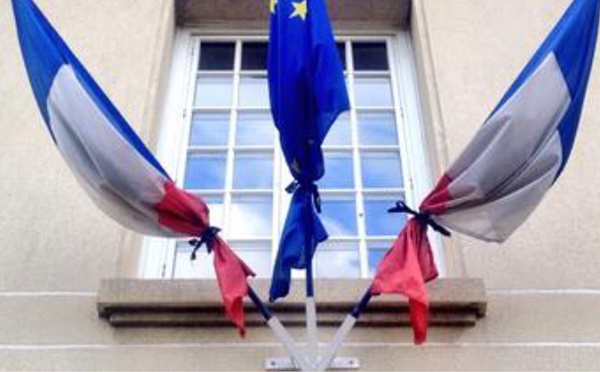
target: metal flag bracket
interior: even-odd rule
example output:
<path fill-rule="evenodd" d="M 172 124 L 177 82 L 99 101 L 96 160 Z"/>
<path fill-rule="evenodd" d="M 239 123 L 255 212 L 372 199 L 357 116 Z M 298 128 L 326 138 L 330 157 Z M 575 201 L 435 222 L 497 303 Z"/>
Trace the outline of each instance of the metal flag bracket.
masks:
<path fill-rule="evenodd" d="M 316 304 L 313 296 L 307 297 L 306 306 L 306 345 L 303 347 L 298 345 L 276 316 L 272 314 L 251 287 L 248 295 L 260 312 L 275 335 L 285 348 L 288 357 L 269 358 L 265 359 L 265 371 L 292 371 L 296 370 L 303 371 L 350 370 L 357 370 L 361 367 L 359 359 L 354 357 L 336 357 L 342 346 L 344 340 L 353 328 L 361 314 L 368 305 L 373 295 L 369 288 L 352 311 L 346 318 L 333 337 L 320 354 L 319 352 Z"/>

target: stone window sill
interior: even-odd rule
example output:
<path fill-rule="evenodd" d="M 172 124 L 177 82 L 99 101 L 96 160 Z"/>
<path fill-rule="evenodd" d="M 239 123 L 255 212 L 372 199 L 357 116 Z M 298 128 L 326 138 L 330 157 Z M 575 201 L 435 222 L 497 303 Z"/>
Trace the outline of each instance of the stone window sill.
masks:
<path fill-rule="evenodd" d="M 157 327 L 196 326 L 200 327 L 231 326 L 224 314 L 216 282 L 212 280 L 150 280 L 128 279 L 108 279 L 101 282 L 97 305 L 99 315 L 115 327 Z M 428 284 L 428 292 L 430 304 L 430 320 L 430 326 L 474 326 L 478 319 L 485 316 L 487 303 L 483 281 L 479 279 L 457 279 L 444 278 Z M 320 325 L 331 326 L 339 325 L 355 304 L 369 284 L 369 280 L 316 280 L 315 291 L 317 298 L 318 320 Z M 397 295 L 387 295 L 374 298 L 366 311 L 359 320 L 358 326 L 376 326 L 409 325 L 408 305 L 406 300 Z M 291 295 L 283 301 L 269 305 L 284 325 L 304 325 L 304 308 L 303 281 L 295 281 Z M 246 306 L 247 322 L 249 326 L 260 326 L 266 324 L 251 303 L 247 301 Z M 269 280 L 254 280 L 252 286 L 265 300 L 269 284 Z"/>

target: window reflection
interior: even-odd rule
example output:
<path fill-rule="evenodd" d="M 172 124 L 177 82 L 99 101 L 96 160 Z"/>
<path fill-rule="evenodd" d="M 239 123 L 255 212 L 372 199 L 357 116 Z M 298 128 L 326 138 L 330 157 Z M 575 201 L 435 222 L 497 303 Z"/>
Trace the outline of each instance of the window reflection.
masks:
<path fill-rule="evenodd" d="M 401 188 L 403 185 L 400 158 L 398 152 L 363 152 L 361 155 L 362 179 L 364 188 Z"/>
<path fill-rule="evenodd" d="M 238 238 L 261 237 L 270 237 L 272 229 L 272 197 L 253 197 L 237 196 L 232 198 L 230 214 L 230 235 Z"/>
<path fill-rule="evenodd" d="M 190 146 L 226 146 L 228 143 L 230 120 L 230 116 L 228 112 L 222 113 L 194 113 L 192 121 L 189 142 Z"/>
<path fill-rule="evenodd" d="M 373 199 L 369 197 L 365 198 L 366 230 L 368 236 L 396 236 L 403 227 L 406 221 L 406 218 L 404 214 L 396 213 L 388 213 L 387 210 L 395 205 L 396 201 L 402 198 L 391 199 Z"/>
<path fill-rule="evenodd" d="M 355 81 L 355 91 L 356 105 L 359 107 L 392 107 L 393 105 L 391 85 L 388 77 L 357 77 Z"/>
<path fill-rule="evenodd" d="M 216 277 L 213 264 L 213 254 L 208 254 L 205 249 L 198 250 L 196 256 L 196 260 L 192 261 L 191 256 L 192 248 L 186 243 L 183 242 L 178 244 L 177 243 L 173 274 L 175 278 L 185 279 L 200 278 L 215 279 Z"/>
<path fill-rule="evenodd" d="M 330 236 L 357 236 L 357 227 L 355 203 L 354 200 L 329 200 L 326 196 L 323 197 L 321 219 L 326 229 Z"/>
<path fill-rule="evenodd" d="M 319 278 L 356 278 L 360 277 L 360 260 L 359 258 L 358 249 L 352 251 L 338 250 L 329 250 L 322 247 L 317 252 L 315 260 L 315 276 Z"/>
<path fill-rule="evenodd" d="M 324 146 L 346 146 L 351 145 L 352 140 L 352 136 L 350 118 L 349 113 L 344 114 L 340 115 L 329 131 L 324 142 Z"/>
<path fill-rule="evenodd" d="M 225 174 L 227 158 L 225 153 L 219 153 L 215 154 L 192 154 L 188 155 L 184 187 L 187 189 L 223 189 L 225 182 Z"/>
<path fill-rule="evenodd" d="M 194 103 L 196 107 L 229 107 L 231 104 L 233 88 L 233 76 L 200 76 L 197 80 L 197 85 Z"/>
<path fill-rule="evenodd" d="M 272 121 L 271 114 L 267 112 L 262 113 L 246 112 L 240 112 L 238 118 L 236 132 L 236 145 L 272 145 L 273 143 L 275 129 Z"/>
<path fill-rule="evenodd" d="M 270 107 L 268 85 L 266 76 L 254 76 L 250 77 L 243 77 L 240 82 L 239 106 L 244 107 L 257 107 L 266 108 Z"/>
<path fill-rule="evenodd" d="M 319 187 L 326 189 L 339 189 L 354 188 L 352 152 L 325 152 L 325 167 L 326 171 L 322 179 L 318 183 Z"/>
<path fill-rule="evenodd" d="M 397 127 L 394 113 L 390 112 L 385 112 L 381 113 L 375 112 L 359 112 L 358 115 L 359 141 L 360 145 L 398 145 Z"/>
<path fill-rule="evenodd" d="M 381 244 L 376 245 L 376 246 L 368 248 L 369 272 L 369 277 L 373 277 L 375 274 L 379 264 L 385 255 L 387 251 L 387 247 L 385 247 Z"/>
<path fill-rule="evenodd" d="M 215 195 L 205 196 L 199 195 L 202 200 L 206 203 L 209 209 L 210 224 L 213 226 L 222 227 L 224 220 L 224 207 L 223 203 L 224 201 L 222 195 Z"/>
<path fill-rule="evenodd" d="M 266 278 L 271 277 L 271 253 L 268 246 L 263 250 L 251 250 L 237 249 L 240 247 L 236 246 L 236 253 L 255 273 L 258 278 Z"/>
<path fill-rule="evenodd" d="M 272 153 L 242 153 L 236 153 L 234 167 L 234 180 L 233 185 L 235 189 L 272 189 L 273 183 L 273 157 Z"/>

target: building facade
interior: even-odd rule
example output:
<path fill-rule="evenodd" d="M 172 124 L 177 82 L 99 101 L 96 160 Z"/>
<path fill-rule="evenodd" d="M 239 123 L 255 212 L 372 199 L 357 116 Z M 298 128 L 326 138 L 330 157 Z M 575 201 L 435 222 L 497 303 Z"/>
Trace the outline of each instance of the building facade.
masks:
<path fill-rule="evenodd" d="M 10 2 L 0 3 L 0 152 L 0 342 L 0 370 L 264 370 L 264 359 L 283 355 L 284 350 L 249 307 L 249 332 L 244 340 L 226 322 L 219 308 L 208 255 L 192 263 L 185 242 L 147 238 L 125 230 L 100 212 L 80 188 L 45 131 L 28 82 L 18 44 Z M 328 0 L 353 108 L 337 122 L 325 145 L 327 176 L 321 182 L 325 224 L 332 237 L 316 257 L 317 301 L 323 302 L 320 341 L 329 341 L 342 315 L 366 286 L 374 268 L 404 221 L 383 211 L 401 197 L 416 206 L 450 162 L 462 150 L 570 2 L 540 0 Z M 266 286 L 289 198 L 283 190 L 290 181 L 269 116 L 264 55 L 268 33 L 269 1 L 227 0 L 38 0 L 39 6 L 128 120 L 182 187 L 202 195 L 211 207 L 211 218 L 239 254 L 257 271 L 259 291 Z M 450 239 L 434 238 L 434 251 L 443 277 L 431 286 L 433 314 L 428 343 L 416 348 L 406 325 L 406 303 L 396 299 L 384 300 L 351 335 L 340 355 L 359 357 L 362 370 L 596 370 L 600 368 L 600 280 L 597 267 L 600 262 L 600 197 L 596 197 L 600 176 L 595 168 L 600 152 L 595 140 L 600 137 L 600 74 L 594 66 L 575 150 L 563 175 L 525 225 L 504 245 L 485 244 L 456 234 Z M 297 288 L 290 300 L 277 308 L 295 336 L 302 340 L 301 288 Z"/>

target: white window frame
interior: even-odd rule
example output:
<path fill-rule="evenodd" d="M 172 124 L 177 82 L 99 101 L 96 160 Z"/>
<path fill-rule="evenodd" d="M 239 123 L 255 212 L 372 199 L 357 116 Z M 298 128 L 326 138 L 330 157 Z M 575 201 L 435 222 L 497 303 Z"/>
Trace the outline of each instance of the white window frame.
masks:
<path fill-rule="evenodd" d="M 426 139 L 420 107 L 413 52 L 408 31 L 397 31 L 392 33 L 380 33 L 376 35 L 368 35 L 353 33 L 339 33 L 337 41 L 385 41 L 387 45 L 390 71 L 381 73 L 391 77 L 394 109 L 397 122 L 398 146 L 401 160 L 404 179 L 404 195 L 409 205 L 417 206 L 433 186 L 431 169 L 426 149 Z M 165 107 L 161 121 L 157 151 L 157 157 L 178 185 L 182 187 L 196 80 L 191 77 L 199 56 L 199 39 L 207 41 L 236 41 L 235 63 L 239 64 L 241 60 L 239 43 L 247 41 L 264 41 L 268 38 L 266 34 L 245 30 L 235 30 L 225 33 L 201 29 L 179 29 L 176 34 L 173 50 L 173 57 Z M 142 253 L 138 268 L 138 276 L 143 278 L 172 279 L 175 255 L 175 240 L 145 237 L 143 241 Z M 273 223 L 271 243 L 275 254 L 291 198 L 283 189 L 292 179 L 281 154 L 279 143 L 275 140 L 273 171 L 274 182 L 273 197 Z M 359 166 L 360 151 L 365 151 L 365 146 L 358 146 L 358 135 L 352 135 L 352 146 L 328 146 L 326 150 L 337 150 L 352 151 L 354 170 L 354 189 L 322 191 L 323 197 L 353 194 L 356 198 L 357 218 L 364 220 L 362 178 Z M 396 236 L 368 238 L 365 230 L 366 224 L 357 219 L 358 237 L 329 239 L 331 243 L 350 241 L 359 243 L 360 277 L 368 277 L 369 267 L 367 240 L 391 244 Z M 434 257 L 442 277 L 445 273 L 444 260 L 441 239 L 435 234 L 430 234 Z M 228 206 L 231 201 L 233 162 L 228 162 L 225 190 L 224 211 L 229 210 Z M 350 96 L 352 102 L 354 85 L 353 60 L 350 49 L 346 47 L 346 56 Z M 356 108 L 351 101 L 352 110 L 350 115 L 352 132 L 356 134 L 358 129 Z M 395 191 L 384 190 L 368 190 L 369 194 L 389 194 Z M 234 90 L 239 89 L 240 72 L 234 74 Z M 237 112 L 233 109 L 231 123 L 235 123 Z M 225 229 L 229 219 L 224 217 L 223 221 Z M 234 151 L 229 140 L 228 152 Z M 373 72 L 364 72 L 369 76 L 378 75 Z M 230 129 L 229 136 L 235 135 L 235 130 Z M 381 145 L 376 148 L 368 151 L 382 150 Z M 249 238 L 242 241 L 261 241 Z M 272 253 L 272 261 L 277 256 Z M 173 151 L 177 147 L 181 151 Z"/>

